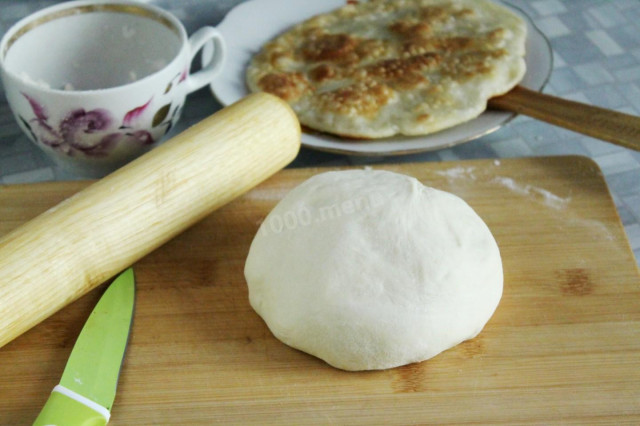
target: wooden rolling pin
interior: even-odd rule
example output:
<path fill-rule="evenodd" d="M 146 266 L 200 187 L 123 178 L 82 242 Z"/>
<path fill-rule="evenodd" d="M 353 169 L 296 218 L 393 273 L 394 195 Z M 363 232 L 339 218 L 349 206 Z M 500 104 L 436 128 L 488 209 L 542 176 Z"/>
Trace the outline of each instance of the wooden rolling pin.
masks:
<path fill-rule="evenodd" d="M 18 228 L 0 240 L 0 347 L 121 271 L 221 206 L 240 196 L 290 163 L 298 153 L 300 145 L 300 124 L 288 105 L 274 96 L 260 93 L 250 96 L 220 111 Z"/>

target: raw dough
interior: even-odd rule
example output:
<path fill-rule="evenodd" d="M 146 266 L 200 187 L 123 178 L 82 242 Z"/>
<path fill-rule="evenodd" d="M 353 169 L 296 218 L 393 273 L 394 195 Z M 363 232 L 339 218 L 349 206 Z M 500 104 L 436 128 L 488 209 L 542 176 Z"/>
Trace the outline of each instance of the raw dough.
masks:
<path fill-rule="evenodd" d="M 288 345 L 318 357 L 335 367 L 346 370 L 384 369 L 424 360 L 477 335 L 494 312 L 501 297 L 503 282 L 502 265 L 498 247 L 489 229 L 469 205 L 455 195 L 425 186 L 414 178 L 386 171 L 354 170 L 321 173 L 306 181 L 290 192 L 265 219 L 252 243 L 245 267 L 251 305 L 278 339 Z"/>

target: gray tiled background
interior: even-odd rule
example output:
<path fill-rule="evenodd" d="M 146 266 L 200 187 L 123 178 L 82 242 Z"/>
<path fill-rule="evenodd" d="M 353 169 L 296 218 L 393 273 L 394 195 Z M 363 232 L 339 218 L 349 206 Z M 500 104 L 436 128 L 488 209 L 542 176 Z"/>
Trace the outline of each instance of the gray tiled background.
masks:
<path fill-rule="evenodd" d="M 640 0 L 509 0 L 530 16 L 551 42 L 554 55 L 554 71 L 544 92 L 640 116 Z M 427 153 L 396 157 L 354 157 L 324 153 L 304 149 L 291 167 L 450 160 L 480 158 L 499 158 L 529 156 L 575 154 L 591 157 L 600 165 L 610 188 L 633 250 L 640 264 L 640 153 L 520 116 L 498 131 L 474 141 L 453 148 Z M 14 122 L 2 95 L 0 103 L 0 184 L 76 179 L 58 169 L 23 136 Z M 184 22 L 189 33 L 204 24 L 215 25 L 238 0 L 159 0 L 149 2 L 170 10 Z M 191 95 L 177 132 L 220 108 L 207 88 Z M 58 2 L 0 0 L 0 33 L 4 33 L 13 22 L 33 11 Z"/>

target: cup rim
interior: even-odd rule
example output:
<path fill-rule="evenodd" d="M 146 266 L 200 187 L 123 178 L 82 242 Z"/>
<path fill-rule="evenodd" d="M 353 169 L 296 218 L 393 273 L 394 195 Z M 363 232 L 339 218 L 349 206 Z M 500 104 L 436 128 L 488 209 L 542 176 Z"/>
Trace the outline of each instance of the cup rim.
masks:
<path fill-rule="evenodd" d="M 139 84 L 161 73 L 179 60 L 188 43 L 188 39 L 185 27 L 175 15 L 159 7 L 153 5 L 131 0 L 74 0 L 47 7 L 26 16 L 11 26 L 0 40 L 0 67 L 3 72 L 26 85 L 43 92 L 48 92 L 71 95 L 88 94 L 117 90 Z M 116 86 L 95 89 L 75 90 L 66 90 L 42 86 L 30 81 L 22 79 L 17 73 L 6 66 L 5 59 L 12 45 L 22 35 L 42 24 L 67 16 L 75 14 L 74 9 L 80 9 L 81 13 L 100 12 L 104 11 L 113 12 L 134 13 L 146 18 L 154 19 L 164 25 L 171 30 L 179 37 L 181 46 L 178 52 L 169 63 L 162 68 L 137 80 Z M 42 21 L 36 25 L 30 25 Z"/>

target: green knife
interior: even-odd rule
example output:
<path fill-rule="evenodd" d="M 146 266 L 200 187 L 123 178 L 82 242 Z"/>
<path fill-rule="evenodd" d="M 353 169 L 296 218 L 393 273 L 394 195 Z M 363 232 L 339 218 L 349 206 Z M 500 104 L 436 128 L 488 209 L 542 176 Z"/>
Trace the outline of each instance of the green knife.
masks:
<path fill-rule="evenodd" d="M 104 293 L 85 324 L 75 344 L 62 376 L 60 384 L 55 387 L 45 405 L 35 421 L 33 426 L 48 425 L 72 426 L 77 425 L 106 425 L 109 419 L 116 392 L 116 388 L 132 322 L 135 297 L 135 280 L 133 270 L 129 268 L 116 278 Z"/>

